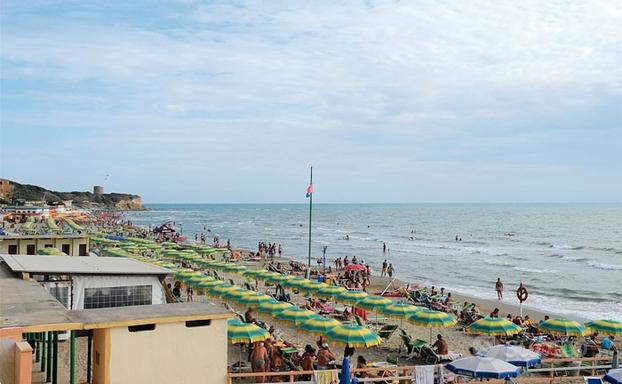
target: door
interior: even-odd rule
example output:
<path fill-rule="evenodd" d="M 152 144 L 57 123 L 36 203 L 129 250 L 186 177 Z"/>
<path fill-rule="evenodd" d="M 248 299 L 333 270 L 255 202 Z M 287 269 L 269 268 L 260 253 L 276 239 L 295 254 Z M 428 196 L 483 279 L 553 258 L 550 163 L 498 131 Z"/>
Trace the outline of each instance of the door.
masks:
<path fill-rule="evenodd" d="M 9 245 L 8 248 L 8 254 L 12 255 L 16 255 L 18 253 L 17 250 L 17 245 Z"/>
<path fill-rule="evenodd" d="M 88 256 L 87 249 L 87 245 L 85 244 L 80 244 L 79 247 L 79 256 Z"/>
<path fill-rule="evenodd" d="M 61 251 L 67 255 L 71 255 L 70 248 L 70 244 L 62 244 L 62 246 Z"/>
<path fill-rule="evenodd" d="M 35 255 L 36 253 L 36 249 L 34 244 L 28 244 L 26 248 L 26 254 L 29 255 Z"/>

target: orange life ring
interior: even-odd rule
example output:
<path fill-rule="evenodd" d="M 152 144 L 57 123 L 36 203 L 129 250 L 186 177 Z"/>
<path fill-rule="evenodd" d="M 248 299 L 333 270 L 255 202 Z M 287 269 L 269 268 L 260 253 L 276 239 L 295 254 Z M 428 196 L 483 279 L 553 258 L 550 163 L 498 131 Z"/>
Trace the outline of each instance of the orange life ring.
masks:
<path fill-rule="evenodd" d="M 528 297 L 528 293 L 527 289 L 523 286 L 521 286 L 517 289 L 516 294 L 517 297 L 521 303 L 526 301 Z"/>

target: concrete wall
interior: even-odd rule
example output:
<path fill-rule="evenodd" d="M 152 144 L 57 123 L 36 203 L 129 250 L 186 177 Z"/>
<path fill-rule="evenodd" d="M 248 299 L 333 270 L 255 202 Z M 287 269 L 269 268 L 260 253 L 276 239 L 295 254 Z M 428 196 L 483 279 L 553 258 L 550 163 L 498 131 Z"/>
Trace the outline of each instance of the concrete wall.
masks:
<path fill-rule="evenodd" d="M 0 330 L 0 383 L 7 384 L 29 384 L 32 380 L 32 349 L 28 343 L 22 340 L 22 328 L 4 328 Z"/>
<path fill-rule="evenodd" d="M 102 384 L 131 382 L 135 384 L 162 383 L 190 384 L 199 383 L 222 384 L 226 383 L 227 361 L 227 337 L 226 320 L 213 320 L 209 326 L 187 327 L 184 322 L 165 324 L 156 324 L 156 329 L 151 331 L 129 332 L 127 327 L 109 329 L 110 356 L 109 376 L 101 372 L 94 373 L 94 384 Z M 97 331 L 95 335 L 94 351 L 100 350 L 100 360 L 105 354 L 106 339 L 104 331 Z M 94 363 L 94 370 L 101 370 L 105 368 Z"/>

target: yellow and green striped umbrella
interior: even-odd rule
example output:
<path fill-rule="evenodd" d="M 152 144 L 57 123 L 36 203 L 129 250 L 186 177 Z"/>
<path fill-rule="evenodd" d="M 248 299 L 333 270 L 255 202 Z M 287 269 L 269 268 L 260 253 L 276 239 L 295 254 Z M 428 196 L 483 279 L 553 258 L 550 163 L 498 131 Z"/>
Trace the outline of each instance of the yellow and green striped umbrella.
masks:
<path fill-rule="evenodd" d="M 381 343 L 381 338 L 374 332 L 365 327 L 355 324 L 345 324 L 333 328 L 326 332 L 326 335 L 328 339 L 337 344 L 347 345 L 351 347 L 360 348 L 366 348 L 378 345 Z"/>
<path fill-rule="evenodd" d="M 316 336 L 323 335 L 327 333 L 331 329 L 341 325 L 341 322 L 335 319 L 318 316 L 307 320 L 299 324 L 298 328 L 301 330 Z"/>
<path fill-rule="evenodd" d="M 200 272 L 197 273 L 192 275 L 185 281 L 189 284 L 193 286 L 197 286 L 202 280 L 208 277 L 208 276 Z"/>
<path fill-rule="evenodd" d="M 229 319 L 227 323 L 227 334 L 229 342 L 234 344 L 245 343 L 252 343 L 268 339 L 271 335 L 266 330 L 254 324 L 244 323 L 235 317 L 234 319 Z"/>
<path fill-rule="evenodd" d="M 598 320 L 591 321 L 586 323 L 585 326 L 591 329 L 600 331 L 606 333 L 606 334 L 615 336 L 622 335 L 622 322 L 606 319 Z"/>
<path fill-rule="evenodd" d="M 225 284 L 217 285 L 209 289 L 207 293 L 211 296 L 219 297 L 225 294 L 230 291 L 238 289 L 240 287 L 232 285 L 228 283 L 223 283 Z"/>
<path fill-rule="evenodd" d="M 270 314 L 275 315 L 279 312 L 283 310 L 288 309 L 294 307 L 290 303 L 278 301 L 273 299 L 266 302 L 260 303 L 257 309 L 261 312 Z"/>
<path fill-rule="evenodd" d="M 320 283 L 314 280 L 307 280 L 300 288 L 300 289 L 308 294 L 313 294 L 319 292 L 323 286 L 327 285 L 326 284 Z"/>
<path fill-rule="evenodd" d="M 280 283 L 282 282 L 290 279 L 290 276 L 282 274 L 275 272 L 270 272 L 269 274 L 265 274 L 263 275 L 263 279 L 267 282 L 276 283 Z"/>
<path fill-rule="evenodd" d="M 366 292 L 357 290 L 348 290 L 344 292 L 343 292 L 336 297 L 336 300 L 349 304 L 355 304 L 360 301 L 367 298 L 369 296 Z"/>
<path fill-rule="evenodd" d="M 345 288 L 338 286 L 330 285 L 326 285 L 322 287 L 321 287 L 318 293 L 319 296 L 325 298 L 330 298 L 337 297 L 341 294 L 347 291 Z"/>
<path fill-rule="evenodd" d="M 311 318 L 319 316 L 319 315 L 312 311 L 295 307 L 290 307 L 292 308 L 285 309 L 281 311 L 276 313 L 275 316 L 279 320 L 291 322 L 297 325 Z"/>
<path fill-rule="evenodd" d="M 399 303 L 395 302 L 388 305 L 382 308 L 380 308 L 380 312 L 387 316 L 391 318 L 398 319 L 406 319 L 417 312 L 423 310 L 416 306 L 406 303 Z"/>
<path fill-rule="evenodd" d="M 486 317 L 487 318 L 480 319 L 474 322 L 466 328 L 467 332 L 475 334 L 486 334 L 494 336 L 512 336 L 521 332 L 523 328 L 504 318 L 500 318 Z"/>
<path fill-rule="evenodd" d="M 394 303 L 392 300 L 379 296 L 368 296 L 362 300 L 357 302 L 357 307 L 375 311 L 382 311 L 386 307 Z"/>
<path fill-rule="evenodd" d="M 225 264 L 223 268 L 224 271 L 235 273 L 241 273 L 247 269 L 245 266 L 233 263 L 225 263 Z"/>
<path fill-rule="evenodd" d="M 547 332 L 554 335 L 575 336 L 581 336 L 585 335 L 586 331 L 584 327 L 580 324 L 578 322 L 562 318 L 554 318 L 541 322 L 537 327 Z"/>
<path fill-rule="evenodd" d="M 244 297 L 252 294 L 255 292 L 236 286 L 235 289 L 230 290 L 222 295 L 221 296 L 222 299 L 234 301 L 238 302 Z"/>
<path fill-rule="evenodd" d="M 245 276 L 252 277 L 258 280 L 262 280 L 267 276 L 268 276 L 274 272 L 269 271 L 265 269 L 254 270 L 250 270 L 246 269 L 248 270 L 242 272 Z"/>
<path fill-rule="evenodd" d="M 269 296 L 261 293 L 250 293 L 250 294 L 240 297 L 237 301 L 241 304 L 246 305 L 252 307 L 256 307 L 260 305 L 262 303 L 268 302 L 273 299 Z"/>
<path fill-rule="evenodd" d="M 291 278 L 282 282 L 281 285 L 292 288 L 300 288 L 309 280 L 301 276 L 300 276 L 298 277 Z"/>
<path fill-rule="evenodd" d="M 217 280 L 213 278 L 207 277 L 202 280 L 198 283 L 198 287 L 202 289 L 206 289 L 209 290 L 217 286 L 225 285 L 229 284 L 222 280 Z"/>
<path fill-rule="evenodd" d="M 407 318 L 410 322 L 416 325 L 430 328 L 441 327 L 449 327 L 453 326 L 457 323 L 457 319 L 452 315 L 445 312 L 438 311 L 427 309 L 422 309 L 417 311 L 411 315 Z"/>

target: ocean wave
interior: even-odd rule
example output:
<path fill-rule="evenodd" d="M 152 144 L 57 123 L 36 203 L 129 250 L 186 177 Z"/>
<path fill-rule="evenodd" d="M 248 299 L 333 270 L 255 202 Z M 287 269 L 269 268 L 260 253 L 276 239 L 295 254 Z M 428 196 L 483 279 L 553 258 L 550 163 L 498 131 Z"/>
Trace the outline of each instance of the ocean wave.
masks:
<path fill-rule="evenodd" d="M 587 262 L 587 264 L 595 268 L 605 270 L 622 270 L 622 265 L 593 262 Z"/>
<path fill-rule="evenodd" d="M 581 262 L 589 261 L 589 259 L 584 257 L 572 256 L 563 255 L 559 254 L 551 254 L 546 257 L 548 257 L 555 258 L 568 261 Z"/>
<path fill-rule="evenodd" d="M 553 243 L 548 245 L 549 248 L 564 250 L 580 250 L 585 248 L 582 246 L 575 246 L 564 244 L 557 244 Z"/>
<path fill-rule="evenodd" d="M 512 269 L 522 272 L 532 273 L 543 274 L 554 274 L 559 273 L 559 271 L 552 269 L 538 269 L 522 267 L 515 267 Z"/>

